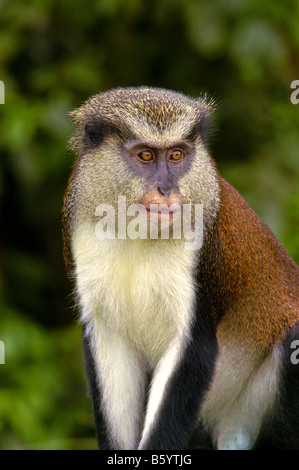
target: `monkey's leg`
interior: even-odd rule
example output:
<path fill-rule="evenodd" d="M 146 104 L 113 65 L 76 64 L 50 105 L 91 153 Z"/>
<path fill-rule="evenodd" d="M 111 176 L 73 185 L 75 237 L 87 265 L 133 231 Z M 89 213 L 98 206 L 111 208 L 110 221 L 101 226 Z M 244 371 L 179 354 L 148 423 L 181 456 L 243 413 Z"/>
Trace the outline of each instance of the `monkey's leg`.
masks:
<path fill-rule="evenodd" d="M 90 391 L 92 396 L 94 414 L 98 440 L 100 449 L 120 449 L 127 450 L 136 448 L 140 439 L 142 414 L 144 405 L 145 371 L 143 361 L 139 353 L 127 344 L 123 338 L 96 321 L 93 328 L 89 334 L 85 330 L 83 334 L 86 363 L 86 368 L 89 380 Z"/>
<path fill-rule="evenodd" d="M 178 338 L 174 341 L 160 361 L 154 373 L 148 403 L 144 430 L 139 446 L 139 450 L 177 450 L 185 448 L 194 430 L 198 420 L 200 404 L 212 378 L 218 348 L 216 338 L 213 332 L 202 324 L 202 320 L 198 317 L 194 322 L 191 336 L 186 343 Z"/>
<path fill-rule="evenodd" d="M 269 414 L 266 417 L 262 426 L 254 447 L 257 450 L 299 450 L 299 371 L 298 354 L 294 348 L 298 349 L 299 333 L 299 321 L 287 333 L 281 344 L 282 359 L 280 369 L 280 380 L 278 398 Z"/>

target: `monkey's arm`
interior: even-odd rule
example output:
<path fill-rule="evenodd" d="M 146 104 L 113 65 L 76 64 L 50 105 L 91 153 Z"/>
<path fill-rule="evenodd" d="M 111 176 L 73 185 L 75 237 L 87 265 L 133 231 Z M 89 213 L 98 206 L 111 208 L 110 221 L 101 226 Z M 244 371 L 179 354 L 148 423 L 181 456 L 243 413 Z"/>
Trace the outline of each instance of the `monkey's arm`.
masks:
<path fill-rule="evenodd" d="M 131 450 L 137 447 L 141 431 L 141 420 L 144 400 L 145 369 L 141 358 L 137 351 L 133 348 L 120 336 L 99 319 L 95 318 L 89 321 L 88 331 L 92 331 L 92 339 L 85 330 L 83 335 L 86 366 L 93 403 L 93 408 L 97 432 L 97 436 L 100 450 L 119 449 Z"/>
<path fill-rule="evenodd" d="M 139 446 L 139 450 L 177 450 L 185 448 L 194 430 L 198 420 L 200 406 L 205 392 L 208 388 L 212 378 L 218 348 L 215 333 L 199 312 L 193 323 L 191 335 L 186 345 L 173 344 L 162 359 L 154 375 L 147 410 L 144 432 Z"/>
<path fill-rule="evenodd" d="M 93 405 L 93 412 L 95 423 L 98 443 L 100 450 L 111 450 L 112 448 L 109 440 L 105 421 L 101 407 L 100 388 L 97 379 L 95 365 L 92 353 L 90 344 L 90 340 L 85 330 L 86 330 L 83 325 L 83 344 L 85 361 L 85 365 L 88 381 L 89 389 L 89 393 L 91 397 Z"/>

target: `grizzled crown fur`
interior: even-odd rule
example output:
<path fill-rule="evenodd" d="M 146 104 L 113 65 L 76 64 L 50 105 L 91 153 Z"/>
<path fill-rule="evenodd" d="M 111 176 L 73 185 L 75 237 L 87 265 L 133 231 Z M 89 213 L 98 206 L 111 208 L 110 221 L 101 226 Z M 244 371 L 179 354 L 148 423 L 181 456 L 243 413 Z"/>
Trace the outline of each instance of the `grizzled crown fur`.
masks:
<path fill-rule="evenodd" d="M 98 146 L 101 142 L 101 135 L 107 135 L 107 130 L 116 133 L 122 132 L 127 138 L 133 137 L 133 133 L 140 122 L 149 125 L 153 130 L 162 133 L 171 127 L 176 121 L 181 121 L 187 133 L 190 129 L 190 124 L 196 124 L 192 127 L 194 135 L 200 135 L 205 145 L 211 133 L 211 119 L 215 106 L 215 101 L 204 96 L 197 99 L 190 98 L 182 94 L 159 88 L 142 87 L 138 88 L 120 88 L 95 95 L 80 107 L 69 114 L 75 123 L 77 130 L 76 134 L 70 141 L 70 147 L 80 154 L 86 151 L 86 144 L 91 142 Z M 89 139 L 85 138 L 88 133 Z"/>

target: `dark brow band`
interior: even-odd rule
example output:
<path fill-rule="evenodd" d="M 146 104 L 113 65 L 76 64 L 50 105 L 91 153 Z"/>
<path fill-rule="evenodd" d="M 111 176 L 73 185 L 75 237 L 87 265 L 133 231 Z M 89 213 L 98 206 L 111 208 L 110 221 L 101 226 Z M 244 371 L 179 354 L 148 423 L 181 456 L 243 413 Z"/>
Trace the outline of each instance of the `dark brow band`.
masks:
<path fill-rule="evenodd" d="M 114 123 L 108 121 L 102 120 L 98 120 L 85 124 L 84 131 L 83 140 L 86 145 L 99 146 L 104 140 L 104 139 L 110 135 L 116 135 L 121 138 L 123 142 L 136 139 L 135 135 L 126 125 L 122 124 L 118 125 Z"/>

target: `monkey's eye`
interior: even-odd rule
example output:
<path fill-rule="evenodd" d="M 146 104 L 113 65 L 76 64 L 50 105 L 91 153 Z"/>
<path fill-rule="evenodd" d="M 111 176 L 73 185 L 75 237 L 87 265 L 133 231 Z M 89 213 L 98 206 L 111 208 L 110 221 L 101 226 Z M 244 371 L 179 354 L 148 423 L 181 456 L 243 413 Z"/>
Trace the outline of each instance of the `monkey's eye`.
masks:
<path fill-rule="evenodd" d="M 138 158 L 143 161 L 146 162 L 148 162 L 154 159 L 153 153 L 149 150 L 145 150 L 138 153 Z"/>
<path fill-rule="evenodd" d="M 182 151 L 178 149 L 179 150 L 176 150 L 172 151 L 169 155 L 169 160 L 176 162 L 181 160 L 184 156 L 183 152 Z"/>

